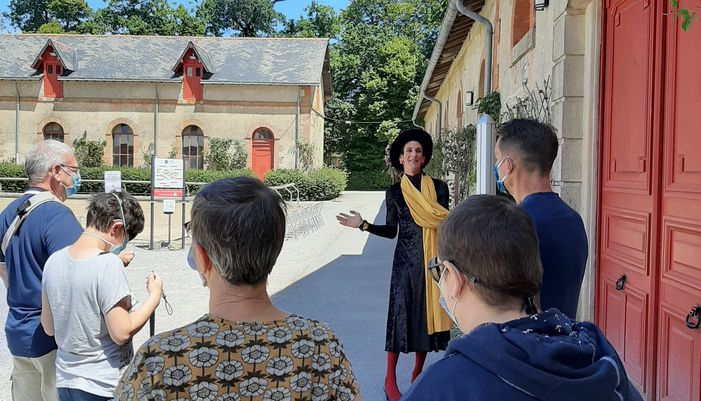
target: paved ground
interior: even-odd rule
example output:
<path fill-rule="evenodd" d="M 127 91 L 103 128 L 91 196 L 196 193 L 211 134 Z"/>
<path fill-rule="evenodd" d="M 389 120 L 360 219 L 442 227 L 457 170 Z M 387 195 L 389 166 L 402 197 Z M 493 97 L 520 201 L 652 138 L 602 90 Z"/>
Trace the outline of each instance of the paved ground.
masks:
<path fill-rule="evenodd" d="M 361 386 L 361 391 L 366 401 L 385 400 L 382 388 L 385 364 L 384 342 L 390 273 L 394 242 L 340 226 L 335 219 L 336 213 L 352 209 L 361 212 L 368 221 L 384 221 L 383 192 L 348 192 L 335 201 L 325 202 L 322 211 L 325 225 L 319 230 L 305 238 L 287 240 L 270 277 L 268 287 L 275 303 L 284 310 L 329 323 L 343 342 Z M 201 286 L 198 275 L 187 267 L 186 250 L 167 250 L 149 251 L 143 248 L 149 237 L 141 235 L 130 248 L 137 254 L 126 272 L 136 299 L 143 299 L 145 295 L 145 276 L 152 270 L 163 277 L 165 291 L 174 310 L 172 317 L 166 314 L 163 304 L 157 309 L 156 331 L 168 330 L 187 324 L 207 312 L 208 291 Z M 10 401 L 10 384 L 8 378 L 12 366 L 3 330 L 0 334 L 0 401 Z M 398 372 L 400 390 L 408 389 L 413 359 L 409 355 L 401 355 Z M 148 337 L 148 324 L 134 339 L 135 347 L 144 342 Z M 0 301 L 0 324 L 4 325 L 7 308 L 5 301 Z M 429 355 L 428 363 L 437 360 L 439 354 Z M 0 298 L 5 299 L 5 288 L 0 288 Z"/>

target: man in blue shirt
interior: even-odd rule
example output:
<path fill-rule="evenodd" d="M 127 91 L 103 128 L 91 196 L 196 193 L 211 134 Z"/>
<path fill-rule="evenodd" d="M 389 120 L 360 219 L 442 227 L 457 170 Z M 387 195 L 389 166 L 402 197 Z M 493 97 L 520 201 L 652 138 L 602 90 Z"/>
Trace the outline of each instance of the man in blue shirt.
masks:
<path fill-rule="evenodd" d="M 588 245 L 586 233 L 580 215 L 562 200 L 557 193 L 553 192 L 550 182 L 550 172 L 558 151 L 558 138 L 553 128 L 549 125 L 527 119 L 515 119 L 503 124 L 500 128 L 494 151 L 496 162 L 494 169 L 498 188 L 509 193 L 533 221 L 536 227 L 543 270 L 543 280 L 540 295 L 542 310 L 557 308 L 571 318 L 576 318 L 578 301 L 588 255 Z"/>
<path fill-rule="evenodd" d="M 9 308 L 5 329 L 9 350 L 13 357 L 12 394 L 14 401 L 54 401 L 58 399 L 55 381 L 55 368 L 56 344 L 53 338 L 47 335 L 40 324 L 41 304 L 41 282 L 44 265 L 51 254 L 75 242 L 82 233 L 82 228 L 70 209 L 61 202 L 77 191 L 81 181 L 76 159 L 67 145 L 54 140 L 47 140 L 31 148 L 25 155 L 25 173 L 29 181 L 28 190 L 4 209 L 0 215 L 0 238 L 4 237 L 17 212 L 18 207 L 38 192 L 51 192 L 57 200 L 44 203 L 29 213 L 10 240 L 4 255 L 0 250 L 0 265 L 7 287 L 7 300 Z"/>

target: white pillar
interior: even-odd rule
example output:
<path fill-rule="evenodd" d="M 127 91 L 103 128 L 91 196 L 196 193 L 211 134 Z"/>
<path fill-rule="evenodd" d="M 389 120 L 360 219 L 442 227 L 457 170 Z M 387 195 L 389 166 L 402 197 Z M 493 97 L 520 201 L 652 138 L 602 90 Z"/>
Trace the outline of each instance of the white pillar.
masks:
<path fill-rule="evenodd" d="M 495 143 L 495 128 L 493 120 L 488 114 L 482 114 L 479 118 L 477 126 L 477 139 L 476 143 L 477 153 L 477 171 L 476 194 L 495 194 L 495 189 L 496 183 L 492 171 L 494 163 L 493 151 Z"/>

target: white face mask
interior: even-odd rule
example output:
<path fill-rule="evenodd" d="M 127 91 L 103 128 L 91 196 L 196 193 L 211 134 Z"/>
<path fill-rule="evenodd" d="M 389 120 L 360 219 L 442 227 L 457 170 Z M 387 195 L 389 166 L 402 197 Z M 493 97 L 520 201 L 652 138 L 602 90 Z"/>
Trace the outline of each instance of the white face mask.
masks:
<path fill-rule="evenodd" d="M 444 310 L 455 324 L 459 326 L 457 319 L 455 315 L 455 310 L 456 306 L 460 299 L 458 298 L 454 299 L 453 306 L 449 309 L 445 300 L 442 289 L 441 284 L 442 281 L 445 276 L 445 271 L 446 267 L 444 267 L 444 271 L 439 280 L 438 284 L 439 290 L 441 294 L 439 298 L 439 303 Z"/>

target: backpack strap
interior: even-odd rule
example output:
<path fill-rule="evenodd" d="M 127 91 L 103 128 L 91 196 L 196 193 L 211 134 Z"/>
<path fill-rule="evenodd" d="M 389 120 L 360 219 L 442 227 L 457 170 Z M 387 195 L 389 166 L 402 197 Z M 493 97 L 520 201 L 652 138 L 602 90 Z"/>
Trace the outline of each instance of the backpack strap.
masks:
<path fill-rule="evenodd" d="M 5 255 L 10 241 L 23 222 L 29 214 L 32 211 L 42 204 L 49 202 L 61 202 L 49 191 L 42 192 L 36 193 L 30 197 L 17 207 L 15 218 L 9 226 L 3 238 L 1 248 L 2 253 Z"/>

